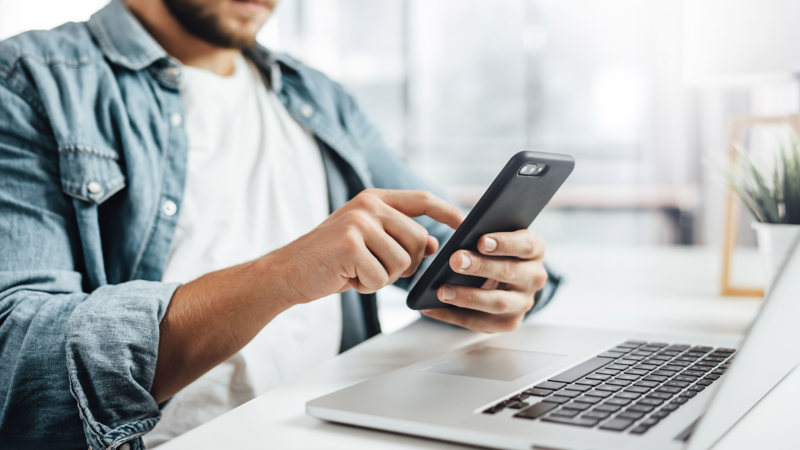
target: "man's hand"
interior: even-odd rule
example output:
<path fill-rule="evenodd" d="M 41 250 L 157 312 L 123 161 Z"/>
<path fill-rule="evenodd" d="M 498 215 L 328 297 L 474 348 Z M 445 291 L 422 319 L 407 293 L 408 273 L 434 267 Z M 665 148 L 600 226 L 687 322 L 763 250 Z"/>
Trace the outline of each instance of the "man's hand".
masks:
<path fill-rule="evenodd" d="M 423 258 L 435 253 L 439 242 L 411 217 L 424 215 L 455 228 L 461 223 L 465 214 L 453 205 L 426 191 L 410 191 L 369 189 L 364 191 L 337 210 L 315 229 L 283 248 L 264 257 L 275 263 L 271 267 L 281 267 L 291 293 L 291 302 L 306 302 L 352 288 L 364 293 L 371 293 L 415 272 Z"/>
<path fill-rule="evenodd" d="M 450 266 L 454 272 L 488 278 L 481 288 L 449 285 L 444 285 L 438 288 L 437 295 L 442 302 L 459 307 L 459 309 L 449 308 L 432 309 L 421 311 L 427 316 L 477 331 L 487 332 L 510 331 L 516 328 L 533 305 L 535 292 L 543 287 L 547 279 L 547 273 L 543 265 L 544 247 L 543 241 L 533 232 L 526 230 L 520 230 L 515 232 L 501 233 L 492 233 L 482 236 L 478 243 L 479 253 L 463 250 L 455 252 L 450 259 Z"/>

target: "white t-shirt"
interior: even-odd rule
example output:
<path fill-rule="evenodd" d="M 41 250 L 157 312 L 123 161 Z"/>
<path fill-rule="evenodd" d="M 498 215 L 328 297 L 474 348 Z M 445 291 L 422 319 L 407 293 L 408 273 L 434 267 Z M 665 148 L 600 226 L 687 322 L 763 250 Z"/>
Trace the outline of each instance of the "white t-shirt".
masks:
<path fill-rule="evenodd" d="M 326 178 L 319 148 L 312 135 L 293 120 L 273 92 L 267 89 L 259 71 L 241 56 L 231 77 L 223 77 L 193 67 L 184 67 L 180 87 L 186 115 L 185 123 L 189 146 L 186 184 L 176 231 L 162 281 L 188 282 L 206 273 L 257 258 L 296 239 L 323 221 L 329 212 Z M 292 307 L 273 320 L 243 349 L 178 393 L 164 409 L 162 419 L 152 432 L 143 437 L 147 446 L 157 445 L 205 422 L 249 400 L 276 385 L 304 373 L 338 353 L 341 335 L 341 307 L 338 294 L 311 303 Z M 270 301 L 269 293 L 264 293 L 264 301 Z"/>

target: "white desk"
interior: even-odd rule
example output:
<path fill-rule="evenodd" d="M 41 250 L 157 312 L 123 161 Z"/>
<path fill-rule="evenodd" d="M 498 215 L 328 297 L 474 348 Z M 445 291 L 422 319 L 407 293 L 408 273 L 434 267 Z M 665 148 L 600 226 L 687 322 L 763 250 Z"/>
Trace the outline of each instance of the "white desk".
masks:
<path fill-rule="evenodd" d="M 535 326 L 540 323 L 669 332 L 705 332 L 737 336 L 744 331 L 761 303 L 758 299 L 721 298 L 717 294 L 719 261 L 717 249 L 669 248 L 564 248 L 550 247 L 547 259 L 567 276 L 555 303 L 529 320 L 524 326 Z M 253 448 L 334 448 L 362 449 L 458 448 L 452 444 L 328 423 L 307 416 L 304 409 L 306 401 L 382 373 L 484 338 L 481 334 L 420 320 L 396 331 L 378 336 L 330 361 L 302 379 L 281 386 L 159 448 L 166 450 L 188 449 Z M 794 430 L 800 419 L 795 402 L 800 399 L 800 372 L 799 368 L 777 386 L 717 447 L 724 449 L 753 448 L 800 448 L 800 436 Z M 743 281 L 756 282 L 760 275 L 753 268 L 759 266 L 750 253 L 741 263 Z M 780 420 L 779 412 L 796 411 Z M 413 320 L 416 315 L 404 315 Z M 398 313 L 405 313 L 400 305 Z"/>

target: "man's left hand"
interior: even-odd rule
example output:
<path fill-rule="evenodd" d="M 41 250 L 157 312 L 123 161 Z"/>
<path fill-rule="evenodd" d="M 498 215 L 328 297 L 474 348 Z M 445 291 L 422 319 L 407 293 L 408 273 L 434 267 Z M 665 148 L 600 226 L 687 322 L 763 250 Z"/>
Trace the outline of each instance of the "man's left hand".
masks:
<path fill-rule="evenodd" d="M 534 294 L 546 284 L 547 274 L 543 264 L 544 244 L 539 236 L 527 229 L 513 232 L 492 233 L 482 236 L 478 243 L 478 253 L 461 249 L 452 255 L 449 261 L 452 270 L 458 273 L 488 278 L 481 288 L 451 285 L 444 285 L 438 288 L 437 297 L 444 303 L 460 307 L 423 310 L 422 313 L 432 318 L 482 332 L 512 331 L 517 327 L 534 304 Z"/>

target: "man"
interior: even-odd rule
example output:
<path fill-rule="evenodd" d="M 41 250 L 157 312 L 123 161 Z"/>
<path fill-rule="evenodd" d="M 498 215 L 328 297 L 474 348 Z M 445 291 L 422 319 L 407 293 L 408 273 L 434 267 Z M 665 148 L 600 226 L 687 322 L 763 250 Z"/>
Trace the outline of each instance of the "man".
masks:
<path fill-rule="evenodd" d="M 131 0 L 109 4 L 86 23 L 65 25 L 53 31 L 26 33 L 0 44 L 0 388 L 0 448 L 143 448 L 142 435 L 153 445 L 189 429 L 379 332 L 372 293 L 392 282 L 405 287 L 421 263 L 462 219 L 462 212 L 432 193 L 392 154 L 341 87 L 304 65 L 255 45 L 254 36 L 273 11 L 275 0 Z M 477 252 L 459 251 L 449 261 L 455 271 L 489 278 L 482 290 L 444 285 L 437 291 L 442 301 L 462 308 L 423 311 L 430 318 L 485 332 L 513 330 L 534 304 L 534 293 L 546 285 L 542 241 L 529 230 L 482 236 Z"/>

